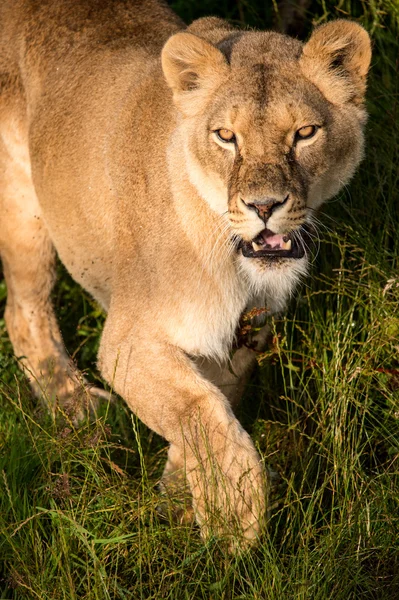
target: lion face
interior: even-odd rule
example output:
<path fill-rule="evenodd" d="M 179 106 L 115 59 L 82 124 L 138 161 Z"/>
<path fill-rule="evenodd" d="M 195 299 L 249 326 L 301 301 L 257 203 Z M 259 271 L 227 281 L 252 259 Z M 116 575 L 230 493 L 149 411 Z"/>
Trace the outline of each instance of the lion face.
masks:
<path fill-rule="evenodd" d="M 307 232 L 316 208 L 348 182 L 361 158 L 363 149 L 363 127 L 366 117 L 362 104 L 366 76 L 370 60 L 370 45 L 367 33 L 359 25 L 346 21 L 337 21 L 317 29 L 306 45 L 276 33 L 245 32 L 240 34 L 223 31 L 217 45 L 189 33 L 178 33 L 168 41 L 163 52 L 163 67 L 166 78 L 174 93 L 175 102 L 181 112 L 180 135 L 183 140 L 186 165 L 191 181 L 213 210 L 227 220 L 230 233 L 243 257 L 261 269 L 277 264 L 290 266 L 307 254 Z M 214 31 L 209 37 L 217 39 Z"/>

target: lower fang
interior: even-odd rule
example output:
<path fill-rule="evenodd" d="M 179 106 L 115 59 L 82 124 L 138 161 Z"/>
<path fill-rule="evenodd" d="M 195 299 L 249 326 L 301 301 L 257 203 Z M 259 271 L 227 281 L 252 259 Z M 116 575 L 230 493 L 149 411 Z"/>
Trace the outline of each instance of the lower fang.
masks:
<path fill-rule="evenodd" d="M 291 250 L 292 244 L 291 239 L 286 240 L 288 241 L 284 241 L 281 247 L 282 249 L 287 250 Z"/>
<path fill-rule="evenodd" d="M 255 252 L 256 251 L 261 251 L 263 248 L 263 246 L 259 245 L 253 241 L 252 242 L 252 246 Z"/>

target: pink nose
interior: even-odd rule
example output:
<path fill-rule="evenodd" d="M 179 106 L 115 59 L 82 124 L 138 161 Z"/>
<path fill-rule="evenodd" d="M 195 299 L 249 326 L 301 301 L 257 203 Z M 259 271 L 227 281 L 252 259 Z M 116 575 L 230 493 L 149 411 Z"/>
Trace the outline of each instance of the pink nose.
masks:
<path fill-rule="evenodd" d="M 247 205 L 254 208 L 257 212 L 260 218 L 265 221 L 269 218 L 271 214 L 276 207 L 281 206 L 288 200 L 288 194 L 284 199 L 280 201 L 275 198 L 270 198 L 268 197 L 258 201 L 249 202 Z"/>

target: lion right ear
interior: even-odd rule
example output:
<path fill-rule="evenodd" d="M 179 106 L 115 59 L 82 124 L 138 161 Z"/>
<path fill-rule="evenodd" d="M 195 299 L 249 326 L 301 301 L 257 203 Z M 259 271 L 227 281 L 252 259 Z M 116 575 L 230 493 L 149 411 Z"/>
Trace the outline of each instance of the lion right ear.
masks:
<path fill-rule="evenodd" d="M 209 93 L 215 89 L 228 74 L 230 69 L 223 54 L 212 44 L 191 33 L 182 32 L 174 35 L 166 42 L 161 55 L 163 73 L 167 82 L 173 93 L 175 104 L 186 114 L 195 114 L 204 103 Z"/>
<path fill-rule="evenodd" d="M 340 19 L 328 23 L 316 28 L 309 40 L 304 46 L 300 64 L 305 75 L 320 89 L 330 102 L 337 103 L 353 102 L 359 104 L 363 103 L 366 86 L 366 80 L 371 58 L 371 42 L 368 34 L 363 27 L 352 21 Z"/>

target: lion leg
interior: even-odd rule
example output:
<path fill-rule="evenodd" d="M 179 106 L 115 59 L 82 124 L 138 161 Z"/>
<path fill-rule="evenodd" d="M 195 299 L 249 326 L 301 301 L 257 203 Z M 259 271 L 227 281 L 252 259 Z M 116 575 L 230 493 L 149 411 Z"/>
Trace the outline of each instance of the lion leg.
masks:
<path fill-rule="evenodd" d="M 83 379 L 66 353 L 51 302 L 50 296 L 54 280 L 55 251 L 45 225 L 28 170 L 9 157 L 5 149 L 0 147 L 0 252 L 8 291 L 5 318 L 6 325 L 15 353 L 29 379 L 35 395 L 44 399 L 53 413 L 55 410 L 57 397 L 65 409 L 70 409 L 72 417 L 78 419 L 83 416 L 84 400 L 91 405 L 95 392 L 85 393 Z"/>
<path fill-rule="evenodd" d="M 228 400 L 233 410 L 237 408 L 241 399 L 243 392 L 256 364 L 256 353 L 264 348 L 269 329 L 268 327 L 263 327 L 254 339 L 254 349 L 244 346 L 235 351 L 230 363 L 222 365 L 214 360 L 202 358 L 196 361 L 197 366 L 204 377 L 218 387 Z M 180 522 L 187 522 L 194 517 L 193 513 L 187 500 L 187 483 L 185 475 L 185 464 L 184 457 L 180 452 L 179 448 L 171 444 L 168 451 L 168 456 L 160 485 L 162 493 L 177 502 L 173 512 L 176 519 Z"/>
<path fill-rule="evenodd" d="M 127 334 L 122 314 L 111 309 L 104 330 L 99 356 L 102 374 L 125 400 L 131 408 L 149 427 L 168 440 L 176 451 L 179 466 L 180 457 L 184 457 L 184 471 L 192 496 L 195 515 L 204 536 L 216 532 L 249 541 L 256 537 L 261 527 L 266 508 L 266 478 L 260 459 L 249 436 L 243 429 L 235 417 L 227 400 L 218 388 L 203 378 L 184 352 L 161 341 L 140 339 L 134 332 Z M 144 330 L 138 326 L 138 332 Z"/>
<path fill-rule="evenodd" d="M 269 326 L 265 326 L 252 338 L 252 347 L 243 346 L 236 350 L 230 360 L 223 364 L 213 360 L 204 358 L 199 359 L 195 362 L 203 376 L 217 386 L 228 399 L 234 411 L 238 408 L 246 385 L 257 363 L 257 354 L 264 349 L 269 331 Z"/>

